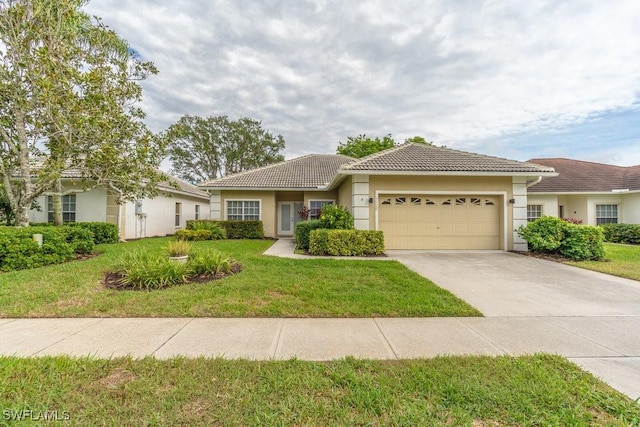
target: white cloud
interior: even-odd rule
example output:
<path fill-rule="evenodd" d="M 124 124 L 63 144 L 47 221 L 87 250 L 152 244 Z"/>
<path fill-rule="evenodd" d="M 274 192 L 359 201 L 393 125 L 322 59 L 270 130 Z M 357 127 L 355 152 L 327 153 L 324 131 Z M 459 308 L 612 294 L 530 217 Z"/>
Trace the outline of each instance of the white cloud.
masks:
<path fill-rule="evenodd" d="M 94 0 L 87 9 L 100 16 L 148 60 L 154 61 L 161 73 L 144 83 L 146 109 L 151 127 L 160 131 L 184 114 L 246 116 L 262 120 L 264 127 L 285 137 L 288 155 L 331 151 L 348 136 L 365 132 L 373 136 L 391 133 L 399 140 L 419 134 L 437 143 L 480 151 L 491 148 L 490 141 L 510 134 L 558 129 L 587 120 L 595 114 L 630 108 L 640 93 L 640 6 L 636 0 L 602 1 L 405 1 L 270 1 L 258 3 L 249 0 L 201 2 Z M 510 152 L 519 152 L 517 147 L 509 147 Z"/>

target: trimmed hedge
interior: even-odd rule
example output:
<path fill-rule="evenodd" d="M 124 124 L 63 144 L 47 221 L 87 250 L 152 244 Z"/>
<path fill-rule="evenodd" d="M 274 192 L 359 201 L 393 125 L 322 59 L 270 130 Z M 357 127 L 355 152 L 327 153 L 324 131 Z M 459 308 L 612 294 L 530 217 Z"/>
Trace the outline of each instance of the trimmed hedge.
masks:
<path fill-rule="evenodd" d="M 382 231 L 368 230 L 343 230 L 317 229 L 311 231 L 310 235 L 309 252 L 314 255 L 351 256 L 381 255 L 384 251 L 384 237 Z"/>
<path fill-rule="evenodd" d="M 213 223 L 222 227 L 226 231 L 227 239 L 260 239 L 264 238 L 264 230 L 262 221 L 257 220 L 245 221 L 234 221 L 212 220 L 188 220 L 186 226 L 187 229 L 194 229 L 194 223 Z"/>
<path fill-rule="evenodd" d="M 8 227 L 0 227 L 0 271 L 9 271 L 33 268 L 53 264 L 59 264 L 73 259 L 76 253 L 81 254 L 91 253 L 94 247 L 93 235 L 90 231 L 66 226 L 59 227 L 41 226 L 20 228 Z M 43 234 L 43 244 L 41 247 L 31 238 L 35 234 Z"/>
<path fill-rule="evenodd" d="M 297 223 L 295 229 L 295 240 L 297 249 L 301 249 L 308 250 L 310 241 L 310 234 L 312 230 L 323 228 L 322 221 L 318 220 L 305 220 Z"/>
<path fill-rule="evenodd" d="M 600 225 L 604 233 L 605 241 L 613 243 L 636 244 L 636 245 L 640 244 L 640 224 L 624 224 L 616 223 L 614 224 L 606 224 Z"/>
<path fill-rule="evenodd" d="M 89 230 L 93 233 L 93 239 L 95 244 L 112 243 L 118 243 L 119 239 L 119 230 L 117 225 L 105 222 L 78 222 L 76 223 L 67 223 L 63 226 L 73 227 L 77 227 Z M 55 225 L 52 223 L 31 223 L 30 226 L 37 227 L 49 226 L 51 227 Z"/>
<path fill-rule="evenodd" d="M 600 227 L 580 225 L 570 223 L 559 218 L 544 216 L 518 229 L 518 235 L 528 242 L 530 251 L 557 254 L 576 260 L 600 260 L 604 258 L 604 234 Z"/>

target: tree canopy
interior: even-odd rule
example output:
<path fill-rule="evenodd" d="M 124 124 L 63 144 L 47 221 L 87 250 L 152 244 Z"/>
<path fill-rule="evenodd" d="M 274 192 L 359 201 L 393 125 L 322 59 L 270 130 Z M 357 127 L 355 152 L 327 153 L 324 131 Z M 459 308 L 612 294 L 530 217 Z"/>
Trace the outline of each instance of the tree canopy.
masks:
<path fill-rule="evenodd" d="M 164 155 L 163 142 L 149 131 L 143 123 L 144 113 L 137 105 L 142 95 L 140 81 L 157 72 L 152 63 L 140 61 L 133 56 L 127 43 L 97 18 L 92 18 L 82 10 L 87 0 L 0 0 L 0 50 L 3 60 L 0 64 L 0 176 L 18 225 L 28 225 L 28 213 L 33 201 L 41 194 L 52 191 L 65 169 L 77 169 L 82 176 L 83 189 L 101 185 L 112 191 L 122 200 L 154 195 L 157 191 L 156 184 L 166 178 L 156 168 Z"/>
<path fill-rule="evenodd" d="M 356 158 L 361 158 L 366 156 L 395 146 L 396 144 L 390 133 L 381 139 L 377 137 L 374 139 L 366 136 L 364 133 L 356 137 L 348 137 L 346 143 L 340 142 L 336 153 Z"/>
<path fill-rule="evenodd" d="M 276 136 L 262 128 L 261 122 L 246 117 L 234 121 L 225 116 L 205 117 L 185 115 L 167 130 L 166 137 L 169 143 L 169 156 L 172 163 L 172 173 L 180 178 L 192 183 L 197 183 L 250 169 L 283 161 L 285 157 L 280 153 L 285 147 L 285 141 L 281 135 Z"/>
<path fill-rule="evenodd" d="M 420 136 L 413 136 L 415 137 L 407 138 L 405 139 L 405 143 L 418 143 L 431 145 L 434 143 L 430 142 L 426 141 L 426 140 L 424 137 Z"/>

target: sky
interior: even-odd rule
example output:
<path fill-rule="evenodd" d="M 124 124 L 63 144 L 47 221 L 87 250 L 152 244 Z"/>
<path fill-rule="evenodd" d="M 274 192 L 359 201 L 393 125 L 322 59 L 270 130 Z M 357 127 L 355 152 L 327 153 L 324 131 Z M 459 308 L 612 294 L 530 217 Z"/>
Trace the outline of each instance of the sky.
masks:
<path fill-rule="evenodd" d="M 348 137 L 363 134 L 373 137 L 391 134 L 398 143 L 417 134 L 439 146 L 520 160 L 548 157 L 563 157 L 628 166 L 640 162 L 640 0 L 519 1 L 475 0 L 362 1 L 302 0 L 266 1 L 236 0 L 92 0 L 85 10 L 98 17 L 125 39 L 142 60 L 154 62 L 160 73 L 142 82 L 147 125 L 156 132 L 164 130 L 183 115 L 247 117 L 262 121 L 262 127 L 286 139 L 286 159 L 312 153 L 331 153 Z"/>

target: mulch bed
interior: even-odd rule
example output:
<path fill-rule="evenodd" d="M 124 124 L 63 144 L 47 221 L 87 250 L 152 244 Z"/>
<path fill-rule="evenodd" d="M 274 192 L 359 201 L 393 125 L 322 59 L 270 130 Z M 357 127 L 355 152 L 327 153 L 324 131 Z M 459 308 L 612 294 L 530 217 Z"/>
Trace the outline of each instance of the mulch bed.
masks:
<path fill-rule="evenodd" d="M 102 283 L 107 289 L 120 290 L 135 290 L 146 291 L 146 289 L 142 289 L 138 287 L 135 287 L 129 284 L 122 283 L 123 273 L 119 271 L 114 272 L 110 271 L 104 272 Z M 190 276 L 186 282 L 168 286 L 171 287 L 185 284 L 204 283 L 214 280 L 218 280 L 242 271 L 242 266 L 238 263 L 231 264 L 231 271 L 227 273 L 208 274 L 204 275 Z"/>

